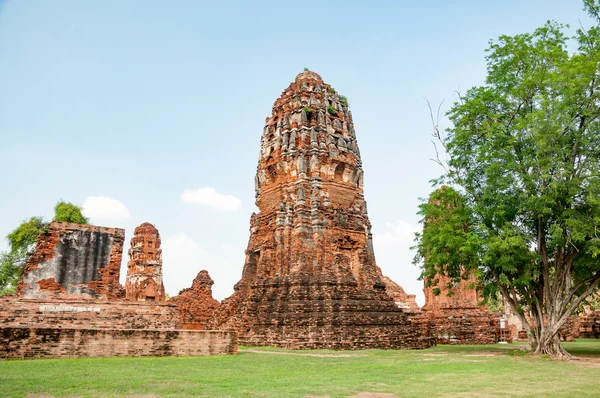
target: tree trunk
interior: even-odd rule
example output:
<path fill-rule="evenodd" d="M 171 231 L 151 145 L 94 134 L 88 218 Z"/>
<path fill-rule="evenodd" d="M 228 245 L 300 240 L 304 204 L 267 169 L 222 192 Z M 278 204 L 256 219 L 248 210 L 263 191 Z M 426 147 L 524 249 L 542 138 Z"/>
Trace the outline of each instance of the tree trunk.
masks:
<path fill-rule="evenodd" d="M 550 333 L 550 328 L 546 328 L 541 332 L 540 337 L 536 342 L 536 340 L 530 341 L 532 348 L 535 347 L 534 354 L 539 354 L 537 355 L 546 354 L 557 358 L 564 359 L 569 359 L 573 357 L 561 346 L 560 341 L 559 333 L 557 332 L 552 335 Z"/>

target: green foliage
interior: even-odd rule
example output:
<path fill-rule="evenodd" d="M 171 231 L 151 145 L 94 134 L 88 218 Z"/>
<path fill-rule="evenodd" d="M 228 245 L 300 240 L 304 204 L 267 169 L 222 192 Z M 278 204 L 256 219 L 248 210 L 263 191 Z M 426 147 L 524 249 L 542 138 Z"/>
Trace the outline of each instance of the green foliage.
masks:
<path fill-rule="evenodd" d="M 20 225 L 6 236 L 9 246 L 9 251 L 4 253 L 0 253 L 0 295 L 13 293 L 25 267 L 28 257 L 34 249 L 37 238 L 41 231 L 45 228 L 46 224 L 41 217 L 33 217 L 28 220 L 23 221 Z"/>
<path fill-rule="evenodd" d="M 20 261 L 15 255 L 9 252 L 4 253 L 0 253 L 0 296 L 14 293 L 19 280 L 22 274 L 22 268 L 19 268 Z"/>
<path fill-rule="evenodd" d="M 8 234 L 6 238 L 9 244 L 9 252 L 18 256 L 21 257 L 32 250 L 36 242 L 37 237 L 46 224 L 42 217 L 32 217 L 29 219 L 24 221 L 16 228 Z"/>
<path fill-rule="evenodd" d="M 82 215 L 82 208 L 71 203 L 66 202 L 61 200 L 56 204 L 54 209 L 55 211 L 54 221 L 58 221 L 74 223 L 81 224 L 88 224 L 88 219 Z"/>
<path fill-rule="evenodd" d="M 470 89 L 455 102 L 447 114 L 452 124 L 445 136 L 436 129 L 434 135 L 445 148 L 449 159 L 445 173 L 436 183 L 445 182 L 459 188 L 434 191 L 428 203 L 421 204 L 419 213 L 425 223 L 423 233 L 417 236 L 417 263 L 421 261 L 426 279 L 439 273 L 458 280 L 464 272 L 475 272 L 483 282 L 498 289 L 515 310 L 527 313 L 535 340 L 544 351 L 557 330 L 584 299 L 595 291 L 600 281 L 600 238 L 598 234 L 600 223 L 600 110 L 597 104 L 600 87 L 600 31 L 597 26 L 585 31 L 580 29 L 575 38 L 577 51 L 571 54 L 567 50 L 569 40 L 562 31 L 563 26 L 553 21 L 531 33 L 502 37 L 490 43 L 487 53 L 488 74 L 484 85 Z M 585 5 L 592 15 L 598 8 L 596 1 L 586 1 Z"/>
<path fill-rule="evenodd" d="M 329 86 L 328 88 L 327 86 L 327 91 L 332 94 L 336 94 L 336 91 L 337 90 L 333 89 L 333 87 Z"/>
<path fill-rule="evenodd" d="M 314 109 L 310 107 L 306 106 L 304 106 L 303 109 L 308 115 L 312 114 L 314 111 Z"/>
<path fill-rule="evenodd" d="M 309 68 L 305 67 L 304 66 L 304 71 L 309 71 Z"/>
<path fill-rule="evenodd" d="M 348 106 L 348 100 L 346 96 L 342 95 L 340 95 L 339 98 L 340 103 L 345 107 L 347 108 Z"/>
<path fill-rule="evenodd" d="M 328 113 L 329 113 L 334 116 L 338 115 L 337 114 L 337 111 L 335 107 L 333 105 L 329 105 L 327 108 Z"/>

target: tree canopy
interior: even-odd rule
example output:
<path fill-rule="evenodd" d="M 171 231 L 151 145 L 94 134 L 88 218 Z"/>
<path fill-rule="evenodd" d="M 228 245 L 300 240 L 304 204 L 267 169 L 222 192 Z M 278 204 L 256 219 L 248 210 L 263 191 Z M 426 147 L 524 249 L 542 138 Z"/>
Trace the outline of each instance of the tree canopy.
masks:
<path fill-rule="evenodd" d="M 496 288 L 529 329 L 530 342 L 535 352 L 568 357 L 558 341 L 558 330 L 582 301 L 596 290 L 600 282 L 600 109 L 599 105 L 600 31 L 598 26 L 578 30 L 573 38 L 566 37 L 565 26 L 555 22 L 550 22 L 531 33 L 502 37 L 491 42 L 487 52 L 487 77 L 484 85 L 470 89 L 455 102 L 447 114 L 453 126 L 444 132 L 434 125 L 434 138 L 445 148 L 448 161 L 437 160 L 447 171 L 435 183 L 456 187 L 436 190 L 419 211 L 424 223 L 423 234 L 418 234 L 416 263 L 422 263 L 424 278 L 433 278 L 438 273 L 458 280 L 464 272 L 474 272 L 486 286 Z M 583 6 L 600 23 L 598 0 L 585 0 Z"/>
<path fill-rule="evenodd" d="M 41 217 L 32 217 L 27 220 L 25 220 L 16 228 L 6 236 L 9 246 L 9 250 L 0 254 L 0 295 L 13 293 L 23 273 L 29 255 L 33 252 L 38 237 L 45 229 L 48 223 Z M 82 224 L 88 224 L 88 219 L 82 213 L 81 207 L 75 205 L 61 200 L 54 207 L 55 214 L 53 220 L 58 221 Z"/>

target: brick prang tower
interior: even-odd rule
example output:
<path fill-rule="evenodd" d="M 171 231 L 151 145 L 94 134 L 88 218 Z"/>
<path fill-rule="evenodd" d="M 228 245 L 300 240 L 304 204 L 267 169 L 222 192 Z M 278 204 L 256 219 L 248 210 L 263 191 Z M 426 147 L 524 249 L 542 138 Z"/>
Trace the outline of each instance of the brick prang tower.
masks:
<path fill-rule="evenodd" d="M 241 280 L 236 284 L 234 295 L 225 300 L 213 320 L 212 326 L 237 329 L 241 344 L 280 346 L 294 348 L 395 348 L 428 346 L 431 342 L 396 305 L 387 293 L 382 273 L 375 261 L 370 224 L 363 192 L 363 169 L 348 101 L 322 80 L 317 73 L 304 70 L 274 103 L 271 116 L 267 118 L 261 140 L 259 160 L 255 180 L 256 204 L 260 212 L 251 216 L 250 236 Z"/>

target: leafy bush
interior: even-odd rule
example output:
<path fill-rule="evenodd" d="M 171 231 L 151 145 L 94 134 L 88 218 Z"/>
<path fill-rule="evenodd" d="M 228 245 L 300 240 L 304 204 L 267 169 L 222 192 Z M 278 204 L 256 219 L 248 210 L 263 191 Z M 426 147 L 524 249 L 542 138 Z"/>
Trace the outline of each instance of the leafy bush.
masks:
<path fill-rule="evenodd" d="M 348 100 L 346 96 L 342 95 L 340 95 L 339 98 L 340 103 L 345 107 L 348 107 Z"/>
<path fill-rule="evenodd" d="M 335 116 L 337 115 L 337 111 L 333 105 L 329 105 L 327 108 L 327 110 L 331 115 Z"/>
<path fill-rule="evenodd" d="M 88 224 L 88 219 L 83 215 L 81 211 L 81 207 L 75 205 L 61 200 L 56 204 L 55 209 L 55 215 L 54 220 L 57 221 L 67 222 L 81 224 Z"/>
<path fill-rule="evenodd" d="M 309 115 L 313 113 L 314 111 L 314 109 L 310 107 L 306 106 L 304 106 L 303 110 Z"/>

